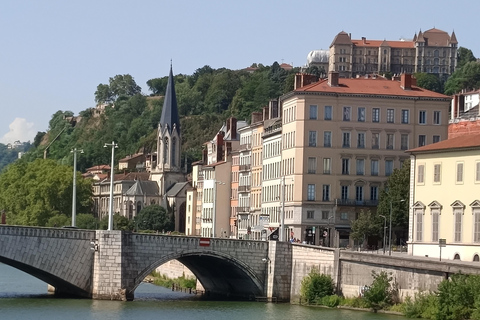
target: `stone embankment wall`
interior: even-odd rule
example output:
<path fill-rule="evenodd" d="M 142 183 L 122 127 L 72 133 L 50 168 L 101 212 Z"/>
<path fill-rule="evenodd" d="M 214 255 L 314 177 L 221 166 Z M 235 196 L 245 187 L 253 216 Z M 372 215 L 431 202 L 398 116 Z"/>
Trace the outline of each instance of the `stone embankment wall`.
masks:
<path fill-rule="evenodd" d="M 172 260 L 163 264 L 156 269 L 156 272 L 167 277 L 167 278 L 172 279 L 181 278 L 179 277 L 185 276 L 185 278 L 196 278 L 194 274 L 184 265 L 177 260 Z"/>

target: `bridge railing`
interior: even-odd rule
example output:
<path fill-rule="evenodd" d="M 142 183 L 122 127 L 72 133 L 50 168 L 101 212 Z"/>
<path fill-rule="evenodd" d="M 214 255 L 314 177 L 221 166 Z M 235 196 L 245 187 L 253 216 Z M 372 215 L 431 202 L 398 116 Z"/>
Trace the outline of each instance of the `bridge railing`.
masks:
<path fill-rule="evenodd" d="M 76 239 L 91 240 L 95 239 L 95 234 L 96 234 L 94 230 L 80 230 L 65 228 L 46 228 L 38 227 L 16 226 L 0 225 L 0 235 L 24 236 L 37 237 L 63 238 L 68 239 Z"/>

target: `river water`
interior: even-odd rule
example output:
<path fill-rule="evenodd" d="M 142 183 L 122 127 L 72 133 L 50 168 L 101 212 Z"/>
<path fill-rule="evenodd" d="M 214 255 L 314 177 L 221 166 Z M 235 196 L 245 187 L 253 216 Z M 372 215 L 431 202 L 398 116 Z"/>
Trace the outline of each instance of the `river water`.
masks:
<path fill-rule="evenodd" d="M 42 320 L 90 320 L 113 320 L 122 319 L 129 320 L 138 319 L 147 320 L 151 319 L 186 320 L 236 320 L 240 319 L 257 320 L 276 320 L 280 319 L 297 320 L 321 319 L 326 320 L 351 319 L 368 320 L 372 319 L 385 320 L 397 320 L 402 318 L 396 316 L 356 311 L 327 309 L 286 304 L 255 302 L 206 301 L 185 293 L 175 292 L 165 288 L 146 283 L 142 283 L 135 292 L 135 300 L 130 302 L 110 301 L 103 301 L 84 299 L 70 299 L 56 298 L 52 295 L 46 294 L 47 284 L 29 275 L 4 264 L 0 264 L 0 319 L 5 320 L 29 319 Z"/>

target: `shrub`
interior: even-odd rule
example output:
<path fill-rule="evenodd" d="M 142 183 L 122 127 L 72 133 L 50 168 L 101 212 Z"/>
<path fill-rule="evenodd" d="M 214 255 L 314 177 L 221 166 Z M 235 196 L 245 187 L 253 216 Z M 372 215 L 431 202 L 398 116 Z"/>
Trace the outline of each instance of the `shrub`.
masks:
<path fill-rule="evenodd" d="M 310 272 L 302 281 L 301 286 L 301 295 L 304 300 L 309 304 L 314 302 L 326 296 L 334 295 L 334 287 L 332 278 L 329 275 L 321 274 L 314 268 Z"/>
<path fill-rule="evenodd" d="M 364 294 L 364 298 L 366 302 L 367 307 L 371 308 L 375 311 L 392 305 L 393 303 L 394 290 L 391 285 L 392 279 L 385 271 L 378 273 L 372 270 L 372 275 L 374 279 L 372 284 Z"/>
<path fill-rule="evenodd" d="M 342 299 L 342 298 L 337 295 L 328 295 L 330 296 L 325 296 L 318 301 L 319 304 L 332 308 L 333 308 L 337 307 L 340 303 Z"/>
<path fill-rule="evenodd" d="M 428 293 L 424 292 L 422 293 L 416 293 L 414 299 L 407 297 L 402 305 L 402 310 L 400 310 L 404 315 L 410 318 L 414 318 L 435 319 L 436 310 L 438 309 L 438 301 L 436 293 Z"/>

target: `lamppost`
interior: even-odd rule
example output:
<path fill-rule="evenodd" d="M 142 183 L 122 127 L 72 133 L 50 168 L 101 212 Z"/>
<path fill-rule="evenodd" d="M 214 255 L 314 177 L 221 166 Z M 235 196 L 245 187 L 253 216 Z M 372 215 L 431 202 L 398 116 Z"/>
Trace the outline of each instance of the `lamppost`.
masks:
<path fill-rule="evenodd" d="M 225 185 L 225 183 L 214 179 L 213 182 L 214 182 L 213 189 L 213 208 L 212 227 L 212 237 L 215 238 L 216 236 L 216 209 L 217 205 L 216 202 L 217 184 L 224 185 Z"/>
<path fill-rule="evenodd" d="M 113 140 L 111 144 L 107 143 L 105 143 L 104 147 L 107 148 L 105 147 L 112 146 L 111 165 L 110 189 L 109 206 L 109 214 L 108 227 L 108 231 L 112 231 L 113 229 L 113 191 L 114 171 L 114 152 L 115 148 L 118 148 L 118 146 Z"/>
<path fill-rule="evenodd" d="M 405 202 L 405 199 L 400 199 L 402 200 L 395 201 L 390 200 L 390 206 L 389 231 L 389 254 L 391 257 L 392 248 L 391 244 L 392 238 L 392 209 L 394 201 L 395 203 Z"/>
<path fill-rule="evenodd" d="M 76 164 L 77 164 L 76 160 L 77 152 L 84 153 L 83 149 L 78 150 L 75 148 L 70 152 L 73 153 L 74 158 L 73 171 L 73 182 L 72 201 L 72 227 L 76 227 Z"/>
<path fill-rule="evenodd" d="M 386 250 L 385 246 L 386 242 L 386 216 L 382 215 L 378 215 L 383 218 L 384 218 L 384 225 L 383 242 L 383 253 L 385 256 Z"/>

